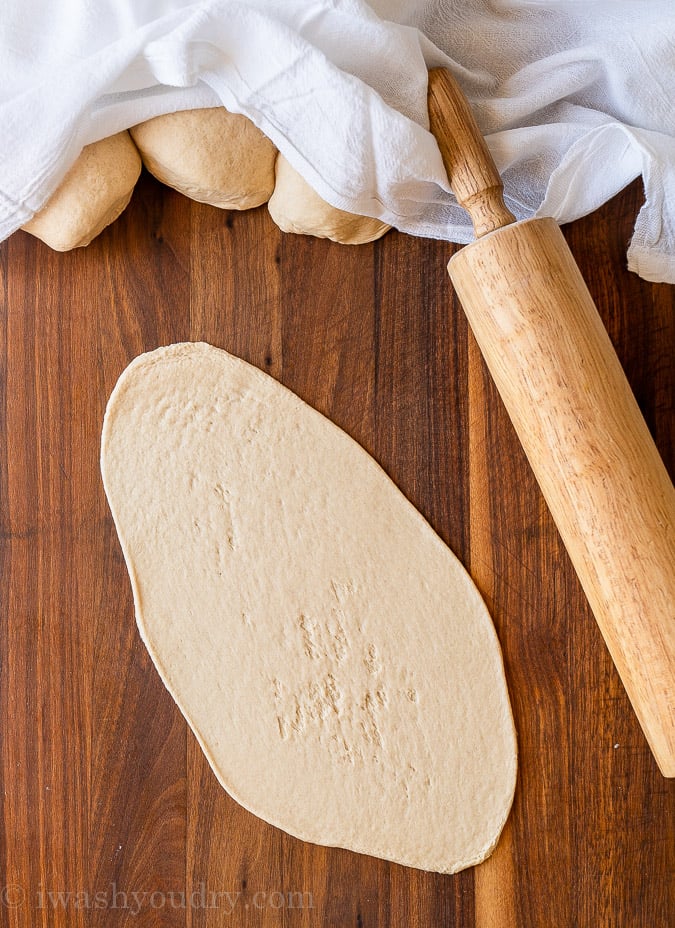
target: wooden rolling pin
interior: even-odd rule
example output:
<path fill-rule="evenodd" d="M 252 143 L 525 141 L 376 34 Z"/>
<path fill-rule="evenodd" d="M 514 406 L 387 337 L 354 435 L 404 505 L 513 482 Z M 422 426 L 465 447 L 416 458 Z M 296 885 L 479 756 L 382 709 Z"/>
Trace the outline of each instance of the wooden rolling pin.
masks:
<path fill-rule="evenodd" d="M 447 268 L 471 327 L 552 514 L 661 772 L 668 777 L 675 776 L 675 492 L 577 265 L 554 219 L 532 219 L 518 223 L 503 203 L 501 179 L 460 88 L 446 69 L 429 72 L 429 115 L 454 194 L 473 220 L 477 241 L 455 254 Z"/>

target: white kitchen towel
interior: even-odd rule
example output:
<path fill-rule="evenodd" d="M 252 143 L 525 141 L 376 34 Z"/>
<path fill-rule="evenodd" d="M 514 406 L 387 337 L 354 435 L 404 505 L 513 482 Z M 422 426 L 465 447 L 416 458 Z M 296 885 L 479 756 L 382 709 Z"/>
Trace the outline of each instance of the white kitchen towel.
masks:
<path fill-rule="evenodd" d="M 641 174 L 646 196 L 628 253 L 629 267 L 647 279 L 675 282 L 675 4 L 670 0 L 365 0 L 117 0 L 3 0 L 0 10 L 0 239 L 22 226 L 46 202 L 84 145 L 166 111 L 222 104 L 251 118 L 327 201 L 341 208 L 378 217 L 409 233 L 461 242 L 472 240 L 470 223 L 449 192 L 437 147 L 426 129 L 426 71 L 430 66 L 449 65 L 465 89 L 504 178 L 508 204 L 519 218 L 549 214 L 564 223 L 592 211 Z"/>

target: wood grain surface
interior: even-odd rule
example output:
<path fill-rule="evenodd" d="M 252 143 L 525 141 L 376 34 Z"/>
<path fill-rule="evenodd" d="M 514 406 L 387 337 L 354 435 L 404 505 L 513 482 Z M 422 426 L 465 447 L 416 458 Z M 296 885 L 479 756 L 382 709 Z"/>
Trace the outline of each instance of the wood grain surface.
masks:
<path fill-rule="evenodd" d="M 524 456 L 450 287 L 445 267 L 452 247 L 392 232 L 377 243 L 353 248 L 279 233 L 264 208 L 237 215 L 198 205 L 143 176 L 126 213 L 86 249 L 58 255 L 20 231 L 0 246 L 0 926 L 6 928 L 113 926 L 259 926 L 359 928 L 666 928 L 673 913 L 674 784 L 660 776 Z M 451 877 L 429 874 L 344 851 L 303 844 L 241 810 L 221 789 L 149 660 L 135 628 L 130 587 L 98 473 L 99 436 L 106 399 L 127 362 L 142 351 L 179 340 L 207 340 L 266 370 L 340 425 L 372 453 L 467 566 L 489 604 L 502 645 L 519 740 L 520 773 L 513 811 L 494 856 L 480 866 Z M 625 270 L 625 249 L 642 194 L 637 183 L 595 214 L 565 230 L 662 456 L 672 473 L 675 288 L 642 281 Z"/>

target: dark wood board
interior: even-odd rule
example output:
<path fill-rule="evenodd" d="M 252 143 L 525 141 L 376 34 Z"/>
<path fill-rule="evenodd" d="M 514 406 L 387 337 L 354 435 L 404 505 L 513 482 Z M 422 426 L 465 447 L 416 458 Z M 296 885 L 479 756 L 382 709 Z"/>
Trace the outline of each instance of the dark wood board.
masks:
<path fill-rule="evenodd" d="M 350 247 L 279 233 L 263 207 L 240 215 L 193 203 L 144 175 L 125 214 L 86 249 L 59 255 L 21 231 L 0 246 L 0 926 L 37 926 L 258 926 L 359 928 L 507 928 L 665 928 L 673 911 L 673 784 L 659 774 L 531 473 L 450 287 L 445 267 L 453 247 L 392 232 L 374 245 Z M 489 604 L 502 645 L 519 739 L 520 765 L 515 805 L 495 854 L 484 864 L 454 876 L 429 874 L 341 850 L 303 844 L 241 810 L 221 789 L 155 671 L 135 628 L 130 587 L 98 471 L 99 439 L 105 403 L 120 373 L 137 353 L 180 340 L 207 340 L 263 368 L 341 426 L 373 454 L 469 569 Z M 625 250 L 643 193 L 636 183 L 602 209 L 565 230 L 667 466 L 673 468 L 674 287 L 646 283 L 625 270 Z"/>

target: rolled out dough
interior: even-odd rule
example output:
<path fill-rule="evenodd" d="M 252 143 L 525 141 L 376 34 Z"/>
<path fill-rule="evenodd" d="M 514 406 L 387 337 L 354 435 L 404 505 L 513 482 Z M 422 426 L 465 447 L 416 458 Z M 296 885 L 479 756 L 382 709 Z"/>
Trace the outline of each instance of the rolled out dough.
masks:
<path fill-rule="evenodd" d="M 307 841 L 343 847 L 429 870 L 453 872 L 483 860 L 494 848 L 511 806 L 516 776 L 516 741 L 499 645 L 486 608 L 464 568 L 371 457 L 341 430 L 259 369 L 205 344 L 179 344 L 139 356 L 122 375 L 107 406 L 102 439 L 102 476 L 132 582 L 138 626 L 158 671 L 191 726 L 221 784 L 239 802 L 260 817 Z"/>

